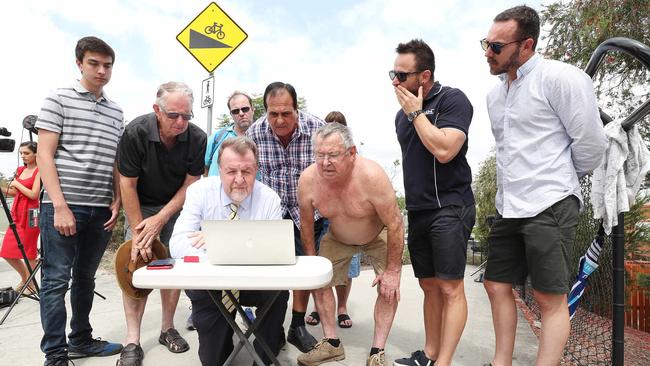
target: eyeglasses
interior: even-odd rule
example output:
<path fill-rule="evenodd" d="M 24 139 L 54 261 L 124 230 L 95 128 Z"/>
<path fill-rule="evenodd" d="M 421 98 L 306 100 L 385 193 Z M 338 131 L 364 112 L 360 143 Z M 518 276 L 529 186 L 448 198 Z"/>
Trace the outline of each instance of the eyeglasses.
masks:
<path fill-rule="evenodd" d="M 194 116 L 192 111 L 190 114 L 184 114 L 176 112 L 167 112 L 163 110 L 163 111 L 169 119 L 173 120 L 177 120 L 180 116 L 184 121 L 190 121 Z"/>
<path fill-rule="evenodd" d="M 485 39 L 485 38 L 479 41 L 483 50 L 487 51 L 489 47 L 495 54 L 499 55 L 504 47 L 510 44 L 517 43 L 522 41 L 526 38 L 506 43 L 494 42 L 490 42 Z"/>
<path fill-rule="evenodd" d="M 315 153 L 315 159 L 318 161 L 324 161 L 326 158 L 330 161 L 335 161 L 339 159 L 341 157 L 348 153 L 349 150 L 346 150 L 342 152 L 330 153 Z"/>
<path fill-rule="evenodd" d="M 400 72 L 392 70 L 390 71 L 389 72 L 389 76 L 391 80 L 394 80 L 397 76 L 397 79 L 401 82 L 405 82 L 409 75 L 418 73 L 421 71 L 405 72 Z"/>
<path fill-rule="evenodd" d="M 244 113 L 248 113 L 251 109 L 251 107 L 241 107 L 243 108 L 239 108 L 230 110 L 231 115 L 237 115 L 241 112 Z"/>

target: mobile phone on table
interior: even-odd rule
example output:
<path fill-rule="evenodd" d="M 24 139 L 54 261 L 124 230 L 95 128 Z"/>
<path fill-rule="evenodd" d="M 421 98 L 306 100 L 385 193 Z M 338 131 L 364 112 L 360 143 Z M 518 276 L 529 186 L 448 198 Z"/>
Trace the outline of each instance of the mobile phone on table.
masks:
<path fill-rule="evenodd" d="M 164 269 L 169 269 L 173 268 L 175 261 L 172 257 L 167 259 L 161 259 L 155 260 L 147 264 L 147 269 L 149 270 Z"/>

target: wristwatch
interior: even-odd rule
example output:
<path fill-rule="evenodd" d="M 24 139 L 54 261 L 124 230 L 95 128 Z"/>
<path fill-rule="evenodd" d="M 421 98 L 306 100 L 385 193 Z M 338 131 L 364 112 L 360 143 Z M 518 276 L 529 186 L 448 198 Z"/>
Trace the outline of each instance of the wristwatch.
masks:
<path fill-rule="evenodd" d="M 416 117 L 417 119 L 417 116 L 423 113 L 423 110 L 418 110 L 408 113 L 407 118 L 409 122 L 413 122 Z"/>

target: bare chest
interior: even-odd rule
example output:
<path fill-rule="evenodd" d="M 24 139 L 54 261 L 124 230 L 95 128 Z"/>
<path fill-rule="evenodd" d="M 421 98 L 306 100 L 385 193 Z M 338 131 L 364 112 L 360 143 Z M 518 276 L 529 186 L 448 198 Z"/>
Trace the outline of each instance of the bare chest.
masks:
<path fill-rule="evenodd" d="M 370 214 L 374 214 L 374 208 L 365 195 L 361 190 L 354 187 L 349 187 L 343 190 L 319 189 L 316 193 L 314 201 L 314 205 L 322 215 L 330 219 L 342 218 L 345 217 L 353 219 L 360 219 L 366 217 Z"/>

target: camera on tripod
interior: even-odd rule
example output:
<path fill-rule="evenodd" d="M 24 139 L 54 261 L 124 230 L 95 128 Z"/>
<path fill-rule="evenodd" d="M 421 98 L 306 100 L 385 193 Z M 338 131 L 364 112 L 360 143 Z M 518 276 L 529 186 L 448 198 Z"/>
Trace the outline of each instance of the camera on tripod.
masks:
<path fill-rule="evenodd" d="M 15 141 L 14 139 L 4 138 L 0 138 L 0 152 L 13 152 L 15 148 Z M 6 129 L 8 128 L 0 127 L 0 136 L 11 136 L 11 132 L 10 132 Z"/>

